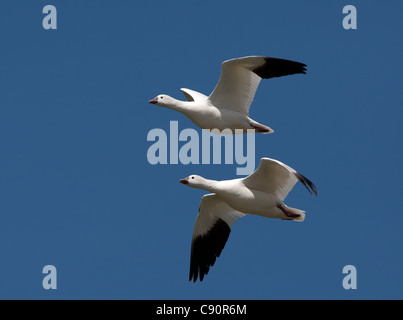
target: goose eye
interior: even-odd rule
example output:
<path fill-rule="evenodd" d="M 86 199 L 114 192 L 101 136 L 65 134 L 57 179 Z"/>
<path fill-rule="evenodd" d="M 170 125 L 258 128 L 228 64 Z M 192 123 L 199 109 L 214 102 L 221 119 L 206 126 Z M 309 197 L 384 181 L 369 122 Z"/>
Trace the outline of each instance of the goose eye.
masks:
<path fill-rule="evenodd" d="M 194 179 L 194 177 L 190 177 L 193 179 Z"/>

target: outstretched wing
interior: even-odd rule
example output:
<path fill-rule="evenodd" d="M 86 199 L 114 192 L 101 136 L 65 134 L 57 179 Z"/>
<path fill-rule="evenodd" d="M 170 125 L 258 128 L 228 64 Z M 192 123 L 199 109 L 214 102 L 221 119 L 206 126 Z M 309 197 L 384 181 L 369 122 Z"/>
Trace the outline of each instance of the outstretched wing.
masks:
<path fill-rule="evenodd" d="M 275 194 L 283 201 L 294 186 L 299 181 L 307 188 L 311 195 L 313 192 L 316 196 L 317 194 L 316 186 L 304 176 L 280 161 L 268 158 L 262 158 L 259 166 L 257 170 L 249 176 L 243 179 L 244 184 L 249 188 Z"/>
<path fill-rule="evenodd" d="M 306 65 L 301 63 L 283 59 L 255 56 L 246 57 L 228 60 L 222 63 L 221 75 L 219 81 L 214 90 L 209 97 L 212 104 L 217 108 L 228 109 L 239 112 L 247 116 L 249 115 L 249 109 L 252 102 L 261 79 L 266 79 L 301 73 L 305 74 L 305 70 Z"/>
<path fill-rule="evenodd" d="M 210 267 L 214 265 L 216 258 L 220 256 L 230 234 L 232 225 L 235 221 L 244 216 L 244 214 L 233 209 L 228 205 L 218 196 L 214 194 L 208 194 L 202 198 L 198 215 L 194 227 L 192 239 L 190 265 L 189 280 L 196 282 L 199 276 L 201 282 L 208 272 Z"/>

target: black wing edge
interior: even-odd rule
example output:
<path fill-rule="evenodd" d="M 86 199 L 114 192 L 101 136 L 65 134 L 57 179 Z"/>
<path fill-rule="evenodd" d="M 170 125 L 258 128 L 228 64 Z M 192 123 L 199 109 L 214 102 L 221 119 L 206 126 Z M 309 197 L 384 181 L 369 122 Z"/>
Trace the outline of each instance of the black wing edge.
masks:
<path fill-rule="evenodd" d="M 221 219 L 218 219 L 211 229 L 205 235 L 199 236 L 192 240 L 190 265 L 189 280 L 196 282 L 199 276 L 201 282 L 204 277 L 209 271 L 210 266 L 213 266 L 217 257 L 219 257 L 227 241 L 231 231 L 231 229 L 225 221 Z"/>
<path fill-rule="evenodd" d="M 313 196 L 312 191 L 316 196 L 318 195 L 317 190 L 315 184 L 311 182 L 311 181 L 301 174 L 297 172 L 295 174 L 298 179 L 307 189 L 312 196 Z"/>
<path fill-rule="evenodd" d="M 306 66 L 305 64 L 289 60 L 282 59 L 276 58 L 271 58 L 267 57 L 263 59 L 265 60 L 265 64 L 256 68 L 252 71 L 262 78 L 267 79 L 276 77 L 280 77 L 295 74 L 306 74 Z"/>

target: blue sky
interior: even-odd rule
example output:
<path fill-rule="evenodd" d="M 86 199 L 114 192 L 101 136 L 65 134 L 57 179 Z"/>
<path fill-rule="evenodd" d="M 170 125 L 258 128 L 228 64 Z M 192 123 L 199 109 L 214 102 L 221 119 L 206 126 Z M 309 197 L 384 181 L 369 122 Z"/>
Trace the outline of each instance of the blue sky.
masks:
<path fill-rule="evenodd" d="M 202 1 L 16 1 L 7 0 L 0 3 L 0 151 L 0 245 L 2 256 L 0 268 L 0 299 L 403 299 L 402 212 L 401 182 L 403 101 L 401 91 L 403 22 L 401 18 L 402 2 L 335 1 L 324 3 L 317 1 Z M 286 200 L 287 205 L 308 211 L 305 223 L 300 223 L 247 216 L 235 224 L 223 253 L 202 283 L 188 283 L 190 244 L 195 217 L 204 191 L 185 187 L 177 181 L 193 173 L 220 180 L 237 178 L 234 165 L 152 165 L 147 162 L 148 132 L 155 128 L 169 130 L 169 121 L 178 121 L 180 130 L 187 128 L 199 129 L 180 113 L 147 104 L 148 100 L 162 92 L 183 99 L 179 89 L 185 87 L 209 94 L 217 82 L 222 61 L 248 55 L 262 55 L 290 59 L 307 64 L 307 74 L 262 81 L 251 109 L 251 118 L 273 127 L 275 134 L 256 136 L 256 163 L 262 157 L 275 158 L 291 166 L 317 184 L 319 196 L 313 199 L 299 183 Z M 358 15 L 358 30 L 344 30 L 342 8 L 348 4 L 356 5 Z M 42 9 L 47 3 L 57 7 L 58 30 L 44 30 Z M 351 264 L 357 268 L 358 290 L 344 290 L 342 268 Z M 57 267 L 57 290 L 44 290 L 42 269 L 46 264 Z"/>

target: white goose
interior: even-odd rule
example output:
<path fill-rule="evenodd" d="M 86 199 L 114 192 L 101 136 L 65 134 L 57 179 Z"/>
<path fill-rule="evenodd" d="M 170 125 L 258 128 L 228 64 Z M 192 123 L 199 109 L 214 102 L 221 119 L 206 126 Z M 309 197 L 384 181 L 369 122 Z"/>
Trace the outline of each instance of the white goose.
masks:
<path fill-rule="evenodd" d="M 248 129 L 263 133 L 273 133 L 272 129 L 249 118 L 249 109 L 261 79 L 266 79 L 301 73 L 305 75 L 306 65 L 301 63 L 282 59 L 258 56 L 250 56 L 226 61 L 222 63 L 221 75 L 219 81 L 214 90 L 209 97 L 201 93 L 188 89 L 183 88 L 181 89 L 188 101 L 179 101 L 167 95 L 162 94 L 149 101 L 149 103 L 179 111 L 189 118 L 193 123 L 203 129 L 218 129 L 222 131 L 229 128 L 233 134 L 237 128 L 243 131 L 235 133 L 245 133 Z M 221 133 L 230 133 L 225 131 Z"/>
<path fill-rule="evenodd" d="M 274 159 L 262 158 L 258 169 L 248 177 L 238 179 L 222 181 L 209 180 L 196 175 L 192 175 L 179 181 L 191 187 L 203 189 L 213 193 L 202 197 L 198 215 L 196 219 L 192 238 L 190 268 L 189 281 L 197 281 L 198 275 L 201 281 L 208 272 L 210 267 L 214 265 L 216 259 L 220 254 L 225 245 L 230 233 L 232 224 L 247 213 L 266 217 L 299 221 L 303 221 L 305 217 L 305 211 L 286 206 L 283 202 L 298 180 L 312 193 L 317 194 L 316 187 L 311 181 L 290 167 Z"/>

